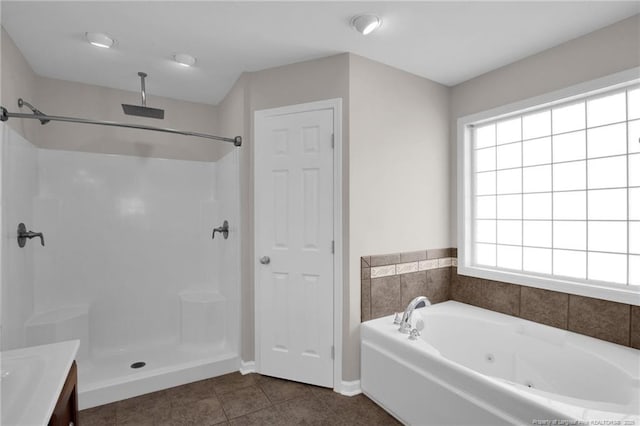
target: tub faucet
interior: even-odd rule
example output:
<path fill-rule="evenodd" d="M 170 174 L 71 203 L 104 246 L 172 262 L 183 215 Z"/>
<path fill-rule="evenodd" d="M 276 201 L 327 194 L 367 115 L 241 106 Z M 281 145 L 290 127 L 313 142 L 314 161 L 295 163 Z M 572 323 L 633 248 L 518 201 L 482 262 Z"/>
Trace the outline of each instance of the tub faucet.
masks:
<path fill-rule="evenodd" d="M 401 333 L 408 334 L 411 330 L 411 317 L 415 309 L 419 304 L 423 304 L 425 306 L 430 306 L 431 304 L 428 298 L 423 296 L 416 297 L 410 302 L 405 310 L 401 320 L 399 330 Z"/>

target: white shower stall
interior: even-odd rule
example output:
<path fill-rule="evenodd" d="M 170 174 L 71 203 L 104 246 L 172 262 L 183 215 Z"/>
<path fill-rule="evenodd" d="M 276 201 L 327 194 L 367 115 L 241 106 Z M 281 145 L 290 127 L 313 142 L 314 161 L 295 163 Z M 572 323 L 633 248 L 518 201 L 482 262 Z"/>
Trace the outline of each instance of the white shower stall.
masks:
<path fill-rule="evenodd" d="M 80 408 L 85 408 L 237 370 L 240 332 L 239 161 L 237 147 L 215 162 L 177 160 L 45 149 L 34 146 L 6 124 L 1 122 L 2 242 L 0 250 L 2 273 L 2 350 L 75 339 L 81 342 L 78 356 Z M 18 223 L 44 235 L 44 247 L 36 237 L 20 248 L 17 242 Z M 218 233 L 212 239 L 212 230 L 225 220 L 230 223 L 228 240 Z"/>

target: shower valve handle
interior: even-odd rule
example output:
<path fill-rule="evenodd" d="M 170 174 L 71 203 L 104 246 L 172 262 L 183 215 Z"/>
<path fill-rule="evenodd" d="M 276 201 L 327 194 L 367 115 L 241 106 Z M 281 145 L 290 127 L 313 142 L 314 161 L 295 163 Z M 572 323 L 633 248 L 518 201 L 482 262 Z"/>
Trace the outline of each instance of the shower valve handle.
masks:
<path fill-rule="evenodd" d="M 227 220 L 224 220 L 223 225 L 219 227 L 213 229 L 212 238 L 213 240 L 215 237 L 216 232 L 217 232 L 221 233 L 224 239 L 227 239 L 229 235 L 229 224 Z"/>
<path fill-rule="evenodd" d="M 26 243 L 26 239 L 31 239 L 35 237 L 39 237 L 42 246 L 45 246 L 43 233 L 39 232 L 27 231 L 24 223 L 19 223 L 17 231 L 17 239 L 19 247 L 24 247 Z"/>

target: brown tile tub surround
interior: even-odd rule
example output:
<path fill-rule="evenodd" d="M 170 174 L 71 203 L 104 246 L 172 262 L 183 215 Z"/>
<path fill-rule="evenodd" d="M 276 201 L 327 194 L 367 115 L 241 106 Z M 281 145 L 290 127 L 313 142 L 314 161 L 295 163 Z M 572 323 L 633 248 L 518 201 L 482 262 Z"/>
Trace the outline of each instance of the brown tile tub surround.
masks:
<path fill-rule="evenodd" d="M 457 268 L 452 268 L 451 299 L 465 303 L 504 313 L 615 343 L 640 349 L 640 307 L 598 299 L 517 285 L 498 282 L 460 275 L 457 274 Z"/>
<path fill-rule="evenodd" d="M 181 386 L 81 411 L 79 420 L 83 426 L 152 425 L 270 425 L 328 424 L 335 425 L 400 425 L 396 420 L 362 394 L 352 397 L 345 397 L 329 389 L 253 374 L 242 376 L 238 372 Z"/>
<path fill-rule="evenodd" d="M 403 310 L 412 298 L 419 295 L 426 295 L 433 303 L 454 300 L 514 316 L 638 349 L 640 349 L 640 306 L 636 306 L 541 289 L 459 275 L 456 266 L 437 268 L 432 262 L 457 256 L 457 250 L 449 248 L 362 257 L 361 321 L 382 317 Z M 371 278 L 371 267 L 398 267 L 409 262 L 424 262 L 429 265 L 427 270 L 414 272 L 401 272 L 378 278 Z"/>
<path fill-rule="evenodd" d="M 367 256 L 361 257 L 361 320 L 364 321 L 392 314 L 403 310 L 411 299 L 420 295 L 425 295 L 435 304 L 450 299 L 451 266 L 439 268 L 434 267 L 439 259 L 446 259 L 456 255 L 455 249 L 436 249 L 381 255 Z M 431 269 L 414 271 L 395 273 L 387 276 L 371 278 L 371 268 L 402 265 L 427 261 Z"/>

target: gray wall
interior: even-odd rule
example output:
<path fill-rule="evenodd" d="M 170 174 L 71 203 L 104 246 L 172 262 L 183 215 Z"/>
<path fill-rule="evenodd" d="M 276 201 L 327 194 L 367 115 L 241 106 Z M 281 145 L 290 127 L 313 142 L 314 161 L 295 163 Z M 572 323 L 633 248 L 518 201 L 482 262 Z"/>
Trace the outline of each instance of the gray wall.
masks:
<path fill-rule="evenodd" d="M 22 54 L 4 29 L 0 26 L 0 104 L 10 111 L 17 111 L 17 100 L 20 96 L 25 99 L 34 99 L 36 87 L 36 76 Z M 34 120 L 14 120 L 7 121 L 7 124 L 26 139 L 33 142 L 36 137 L 36 133 L 39 129 L 40 123 Z"/>
<path fill-rule="evenodd" d="M 349 84 L 350 97 L 349 172 L 349 263 L 348 298 L 345 297 L 343 379 L 358 380 L 360 365 L 359 326 L 361 317 L 360 256 L 446 247 L 449 241 L 449 146 L 449 88 L 429 80 L 356 55 L 350 55 Z"/>
<path fill-rule="evenodd" d="M 450 204 L 452 221 L 450 233 L 452 246 L 457 247 L 457 231 L 456 226 L 457 208 L 456 204 L 457 192 L 457 145 L 456 123 L 458 118 L 539 95 L 621 71 L 640 66 L 640 14 L 622 21 L 480 76 L 453 87 L 451 94 L 451 143 L 451 168 L 450 179 L 451 183 Z"/>
<path fill-rule="evenodd" d="M 253 170 L 254 166 L 253 123 L 254 111 L 333 98 L 343 98 L 343 174 L 348 184 L 348 113 L 349 109 L 348 76 L 348 54 L 343 54 L 315 60 L 308 61 L 256 72 L 243 74 L 220 105 L 219 110 L 222 123 L 233 117 L 234 122 L 242 115 L 244 122 L 243 147 L 240 152 L 242 236 L 242 317 L 241 358 L 245 361 L 253 361 L 255 356 L 254 335 L 254 271 L 255 261 L 253 232 L 254 214 Z M 348 237 L 348 209 L 345 209 L 343 227 Z M 344 196 L 344 206 L 348 205 L 348 186 Z"/>
<path fill-rule="evenodd" d="M 343 241 L 344 245 L 343 328 L 343 379 L 349 381 L 359 379 L 360 256 L 366 253 L 385 252 L 391 250 L 407 251 L 416 248 L 445 246 L 448 241 L 448 131 L 449 91 L 446 87 L 397 69 L 352 54 L 344 54 L 243 75 L 219 107 L 220 117 L 226 116 L 228 110 L 241 109 L 240 104 L 244 98 L 245 130 L 244 147 L 241 152 L 243 229 L 243 280 L 242 359 L 248 361 L 255 357 L 253 272 L 257 254 L 253 253 L 253 151 L 253 115 L 258 110 L 334 98 L 343 98 Z"/>
<path fill-rule="evenodd" d="M 2 29 L 1 60 L 1 82 L 0 101 L 9 111 L 18 112 L 17 99 L 22 97 L 44 112 L 53 115 L 70 116 L 148 125 L 215 134 L 219 134 L 218 113 L 216 106 L 182 101 L 148 95 L 147 106 L 165 109 L 165 119 L 161 120 L 124 115 L 121 103 L 140 104 L 140 94 L 97 86 L 42 77 L 35 74 L 4 29 Z M 205 161 L 217 161 L 229 148 L 223 143 L 205 139 L 138 130 L 99 126 L 52 122 L 42 126 L 37 120 L 9 119 L 7 123 L 35 145 L 43 148 L 188 160 Z M 236 136 L 242 129 L 228 128 L 229 133 L 221 136 Z M 149 76 L 147 87 L 152 94 L 153 76 Z M 134 72 L 131 79 L 138 79 Z M 30 112 L 25 106 L 22 112 Z"/>

